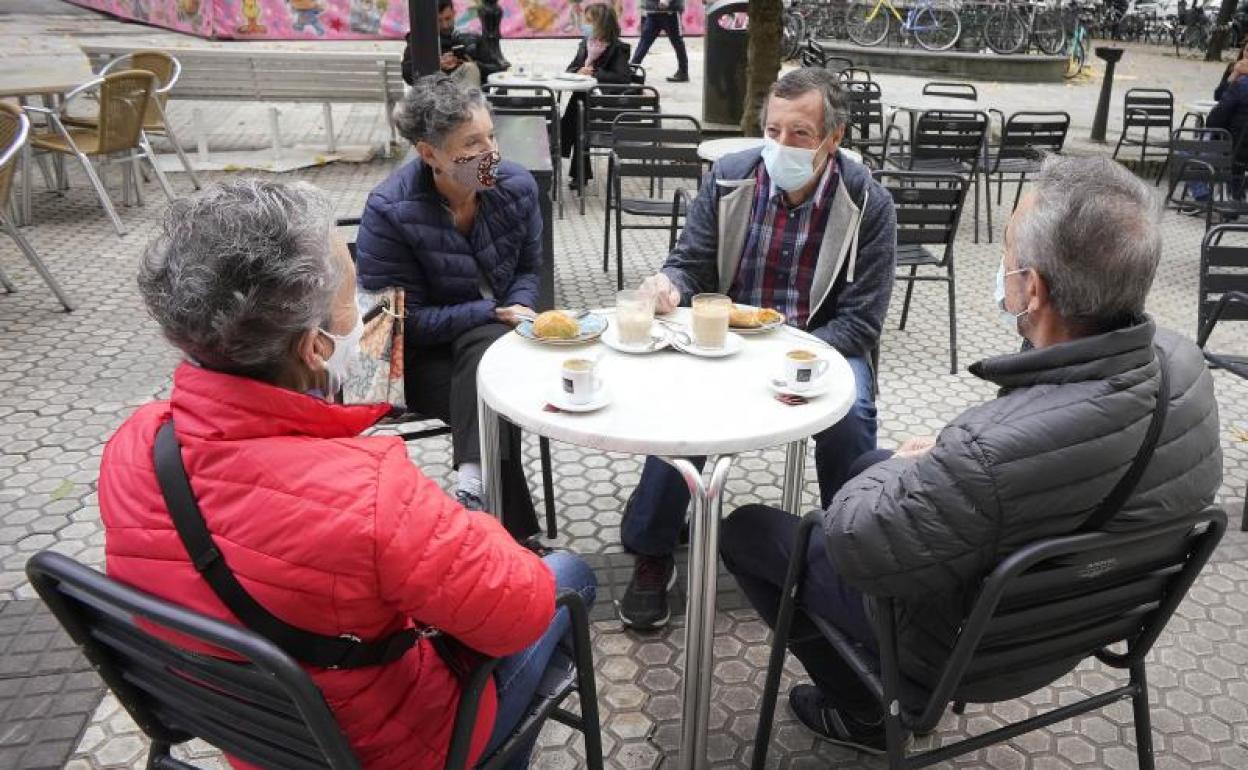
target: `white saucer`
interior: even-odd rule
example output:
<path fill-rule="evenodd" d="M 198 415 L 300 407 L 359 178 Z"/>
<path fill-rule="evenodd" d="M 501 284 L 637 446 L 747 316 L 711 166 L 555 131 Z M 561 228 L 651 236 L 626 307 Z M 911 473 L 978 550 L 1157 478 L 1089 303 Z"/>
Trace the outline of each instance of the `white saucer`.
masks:
<path fill-rule="evenodd" d="M 672 345 L 679 350 L 696 356 L 710 358 L 719 358 L 731 356 L 741 351 L 744 346 L 744 338 L 733 332 L 727 332 L 724 348 L 710 349 L 691 344 L 687 345 L 682 342 L 680 337 L 675 332 L 668 335 Z"/>
<path fill-rule="evenodd" d="M 618 335 L 618 321 L 617 324 L 609 325 L 600 338 L 605 345 L 619 352 L 630 354 L 645 354 L 668 348 L 669 340 L 665 330 L 659 323 L 653 323 L 650 330 L 652 343 L 644 343 L 640 345 L 627 345 L 620 342 Z M 652 342 L 657 338 L 658 342 Z"/>
<path fill-rule="evenodd" d="M 798 396 L 809 399 L 817 397 L 828 392 L 831 386 L 831 378 L 826 372 L 823 376 L 811 383 L 807 389 L 799 391 L 791 388 L 784 382 L 783 377 L 772 377 L 767 380 L 769 388 L 776 393 L 787 396 Z"/>
<path fill-rule="evenodd" d="M 611 401 L 611 392 L 605 385 L 599 388 L 593 400 L 583 404 L 574 404 L 567 400 L 567 394 L 560 388 L 552 388 L 547 395 L 548 403 L 563 411 L 577 413 L 593 412 L 607 406 Z"/>

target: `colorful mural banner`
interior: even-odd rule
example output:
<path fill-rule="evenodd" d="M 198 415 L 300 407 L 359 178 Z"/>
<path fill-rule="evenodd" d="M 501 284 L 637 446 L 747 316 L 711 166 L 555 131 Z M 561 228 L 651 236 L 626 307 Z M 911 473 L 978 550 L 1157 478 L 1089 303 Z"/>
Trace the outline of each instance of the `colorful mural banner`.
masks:
<path fill-rule="evenodd" d="M 151 25 L 214 39 L 264 39 L 287 40 L 312 39 L 401 39 L 408 28 L 407 0 L 69 0 L 75 4 Z M 578 37 L 581 14 L 589 3 L 582 0 L 555 0 L 547 3 L 533 0 L 497 0 L 504 13 L 501 30 L 504 38 L 541 37 Z M 625 35 L 638 35 L 642 13 L 640 0 L 612 0 Z M 704 7 L 702 0 L 688 0 L 682 18 L 684 33 L 698 36 L 703 33 Z M 454 0 L 457 28 L 478 32 L 477 9 L 480 0 Z"/>

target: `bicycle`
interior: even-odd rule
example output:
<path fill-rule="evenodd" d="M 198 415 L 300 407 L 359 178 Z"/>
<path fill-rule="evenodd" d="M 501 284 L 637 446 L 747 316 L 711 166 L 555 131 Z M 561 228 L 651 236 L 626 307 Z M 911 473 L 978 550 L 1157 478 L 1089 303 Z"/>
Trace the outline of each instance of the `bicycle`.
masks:
<path fill-rule="evenodd" d="M 1033 41 L 1044 54 L 1055 55 L 1062 52 L 1065 39 L 1065 32 L 1060 11 L 1048 8 L 1041 9 L 1040 3 L 1029 3 L 1026 15 L 1018 10 L 1013 0 L 1007 0 L 991 12 L 984 30 L 985 43 L 996 53 L 1006 55 L 1022 52 L 1027 48 L 1029 41 Z"/>
<path fill-rule="evenodd" d="M 1077 13 L 1074 16 L 1073 26 L 1067 41 L 1066 47 L 1067 59 L 1064 75 L 1065 79 L 1073 79 L 1086 67 L 1088 30 L 1081 15 Z"/>
<path fill-rule="evenodd" d="M 911 6 L 904 19 L 891 0 L 857 0 L 846 11 L 846 33 L 850 40 L 862 46 L 876 46 L 887 37 L 890 25 L 890 16 L 895 17 L 903 34 L 911 34 L 924 49 L 936 51 L 946 50 L 956 43 L 961 33 L 961 21 L 957 12 L 951 5 L 943 0 L 919 0 Z"/>

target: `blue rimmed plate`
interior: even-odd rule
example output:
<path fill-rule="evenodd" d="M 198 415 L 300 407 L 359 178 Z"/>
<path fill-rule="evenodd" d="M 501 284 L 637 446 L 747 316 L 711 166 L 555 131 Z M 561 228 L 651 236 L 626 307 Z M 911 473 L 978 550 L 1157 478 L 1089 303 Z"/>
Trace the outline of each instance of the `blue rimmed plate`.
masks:
<path fill-rule="evenodd" d="M 533 322 L 528 319 L 522 320 L 517 326 L 515 330 L 520 336 L 538 343 L 553 345 L 575 345 L 587 343 L 598 339 L 609 326 L 606 317 L 590 314 L 578 319 L 579 333 L 574 339 L 546 339 L 537 337 L 533 332 Z"/>

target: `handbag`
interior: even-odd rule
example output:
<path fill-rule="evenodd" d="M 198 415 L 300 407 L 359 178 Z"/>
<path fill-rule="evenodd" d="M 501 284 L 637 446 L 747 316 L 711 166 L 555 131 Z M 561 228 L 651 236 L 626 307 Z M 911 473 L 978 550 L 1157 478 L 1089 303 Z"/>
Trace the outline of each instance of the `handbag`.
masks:
<path fill-rule="evenodd" d="M 404 341 L 405 293 L 402 287 L 391 287 L 374 292 L 357 291 L 357 301 L 362 317 L 364 329 L 360 342 L 360 356 L 356 366 L 349 373 L 342 385 L 342 402 L 349 404 L 367 404 L 388 403 L 398 411 L 406 411 L 406 401 L 404 389 Z"/>

